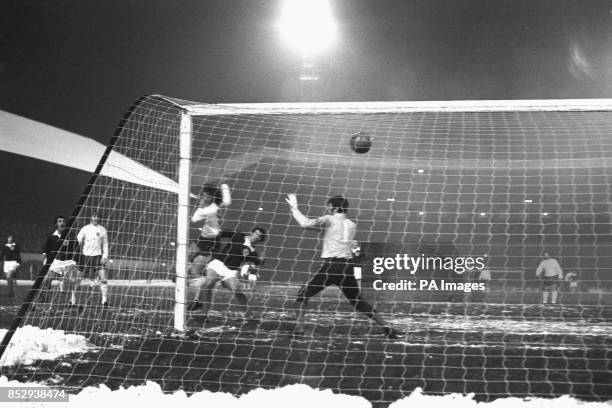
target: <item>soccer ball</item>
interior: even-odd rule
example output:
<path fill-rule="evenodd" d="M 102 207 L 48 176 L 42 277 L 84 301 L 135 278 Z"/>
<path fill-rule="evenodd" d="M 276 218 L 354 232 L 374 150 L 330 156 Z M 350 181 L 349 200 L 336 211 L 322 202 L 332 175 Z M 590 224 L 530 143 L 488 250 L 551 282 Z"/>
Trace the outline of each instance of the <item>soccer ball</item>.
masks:
<path fill-rule="evenodd" d="M 368 152 L 372 145 L 372 139 L 369 135 L 364 132 L 360 131 L 352 135 L 350 143 L 351 149 L 355 152 L 359 154 L 363 154 Z"/>

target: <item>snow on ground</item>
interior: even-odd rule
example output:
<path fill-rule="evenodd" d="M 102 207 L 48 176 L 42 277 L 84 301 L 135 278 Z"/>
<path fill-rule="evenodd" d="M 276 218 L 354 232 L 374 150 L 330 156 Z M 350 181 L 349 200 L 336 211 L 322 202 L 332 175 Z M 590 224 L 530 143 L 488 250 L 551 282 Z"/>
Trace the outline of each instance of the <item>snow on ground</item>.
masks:
<path fill-rule="evenodd" d="M 10 366 L 20 364 L 28 365 L 37 360 L 53 360 L 59 358 L 60 356 L 94 350 L 96 347 L 90 344 L 84 336 L 73 334 L 67 334 L 62 330 L 46 329 L 30 326 L 25 326 L 18 329 L 15 333 L 7 350 L 0 360 L 0 366 Z M 2 339 L 7 331 L 6 329 L 0 329 L 0 339 Z"/>
<path fill-rule="evenodd" d="M 372 408 L 371 403 L 361 397 L 333 393 L 332 391 L 315 389 L 303 384 L 290 385 L 271 390 L 257 389 L 238 397 L 225 393 L 217 393 L 206 391 L 199 392 L 189 396 L 181 391 L 170 394 L 163 393 L 159 385 L 148 381 L 146 385 L 129 387 L 113 391 L 104 386 L 86 388 L 76 395 L 70 395 L 69 402 L 53 403 L 30 402 L 10 403 L 1 404 L 3 408 L 41 408 L 46 407 L 79 408 L 85 406 L 89 408 L 107 408 L 111 406 L 179 406 L 183 408 L 219 407 L 228 408 L 251 408 L 255 407 L 278 408 L 352 408 Z M 471 395 L 465 396 L 458 394 L 439 396 L 424 395 L 421 389 L 416 389 L 411 395 L 391 404 L 389 408 L 413 408 L 446 406 L 456 408 L 514 408 L 518 407 L 535 408 L 567 408 L 571 407 L 588 408 L 612 408 L 612 402 L 584 402 L 565 396 L 553 399 L 534 398 L 526 400 L 518 398 L 502 398 L 489 403 L 480 403 L 474 400 Z M 4 377 L 0 377 L 0 387 L 13 387 L 36 386 L 37 384 L 25 384 L 14 381 L 9 381 Z"/>
<path fill-rule="evenodd" d="M 171 393 L 164 393 L 159 385 L 148 381 L 145 385 L 119 389 L 112 391 L 104 385 L 86 388 L 76 395 L 71 395 L 68 403 L 47 402 L 36 402 L 2 403 L 3 408 L 55 407 L 74 408 L 86 406 L 90 408 L 116 406 L 179 406 L 183 408 L 198 407 L 250 408 L 264 406 L 268 408 L 332 408 L 371 408 L 371 403 L 361 397 L 333 393 L 332 391 L 315 389 L 303 384 L 290 385 L 272 390 L 257 389 L 238 397 L 225 393 L 217 393 L 202 391 L 189 396 L 182 391 Z M 16 332 L 8 352 L 3 358 L 3 365 L 28 364 L 41 359 L 52 360 L 67 354 L 90 351 L 95 348 L 83 336 L 63 333 L 63 331 L 26 326 Z M 569 407 L 592 408 L 612 408 L 612 401 L 599 403 L 591 402 L 587 403 L 565 396 L 554 399 L 532 399 L 506 398 L 487 403 L 477 403 L 471 395 L 465 396 L 458 394 L 439 396 L 424 395 L 421 389 L 416 389 L 411 395 L 391 404 L 389 408 L 410 408 L 440 406 L 451 406 L 455 408 L 514 408 L 518 406 L 532 408 L 564 408 Z M 0 377 L 0 387 L 34 387 L 42 384 L 11 382 L 5 377 Z M 0 339 L 7 331 L 0 330 Z"/>

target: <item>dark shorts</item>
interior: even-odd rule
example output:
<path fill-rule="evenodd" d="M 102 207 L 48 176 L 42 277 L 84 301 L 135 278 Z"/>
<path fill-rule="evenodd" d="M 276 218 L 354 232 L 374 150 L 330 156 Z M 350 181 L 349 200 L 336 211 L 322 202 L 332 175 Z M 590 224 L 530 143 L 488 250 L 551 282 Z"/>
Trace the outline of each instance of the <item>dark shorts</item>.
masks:
<path fill-rule="evenodd" d="M 542 278 L 542 289 L 547 289 L 553 286 L 553 285 L 557 285 L 559 282 L 559 280 L 557 276 L 550 276 L 546 277 L 546 276 Z"/>
<path fill-rule="evenodd" d="M 80 268 L 83 273 L 93 272 L 97 272 L 99 270 L 103 268 L 101 260 L 102 256 L 101 255 L 95 256 L 91 256 L 81 255 L 79 260 L 80 262 Z"/>
<path fill-rule="evenodd" d="M 297 298 L 297 302 L 304 302 L 320 292 L 328 286 L 333 285 L 338 286 L 349 301 L 355 301 L 360 300 L 358 285 L 354 275 L 352 260 L 341 258 L 327 258 L 315 273 L 311 277 L 307 283 L 302 287 L 298 293 Z"/>
<path fill-rule="evenodd" d="M 192 253 L 189 258 L 189 262 L 193 262 L 196 257 L 201 256 L 208 257 L 212 255 L 216 248 L 218 243 L 218 238 L 207 238 L 199 236 L 196 243 L 197 250 Z"/>

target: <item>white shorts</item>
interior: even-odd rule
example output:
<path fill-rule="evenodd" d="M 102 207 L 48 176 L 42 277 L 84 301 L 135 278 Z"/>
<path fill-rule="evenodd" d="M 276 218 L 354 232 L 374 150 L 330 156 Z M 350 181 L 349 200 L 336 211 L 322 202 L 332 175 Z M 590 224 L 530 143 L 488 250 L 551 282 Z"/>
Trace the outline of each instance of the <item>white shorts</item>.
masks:
<path fill-rule="evenodd" d="M 356 280 L 358 280 L 362 279 L 362 268 L 360 267 L 354 267 L 354 276 Z"/>
<path fill-rule="evenodd" d="M 217 259 L 213 259 L 208 263 L 207 268 L 213 271 L 219 275 L 223 280 L 228 279 L 226 278 L 236 277 L 238 272 L 235 270 L 230 269 L 222 262 Z"/>
<path fill-rule="evenodd" d="M 64 275 L 64 273 L 70 270 L 72 266 L 76 267 L 76 262 L 73 260 L 61 260 L 55 259 L 52 263 L 49 268 L 49 271 L 53 272 L 59 275 Z"/>
<path fill-rule="evenodd" d="M 16 261 L 4 261 L 4 273 L 10 273 L 15 272 L 20 264 Z"/>

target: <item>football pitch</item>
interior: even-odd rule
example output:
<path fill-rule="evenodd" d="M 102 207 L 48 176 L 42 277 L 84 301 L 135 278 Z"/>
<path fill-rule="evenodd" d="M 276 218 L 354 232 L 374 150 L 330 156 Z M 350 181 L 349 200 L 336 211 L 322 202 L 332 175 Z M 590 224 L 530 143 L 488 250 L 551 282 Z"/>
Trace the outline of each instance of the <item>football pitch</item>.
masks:
<path fill-rule="evenodd" d="M 570 395 L 587 400 L 607 400 L 612 398 L 610 362 L 612 358 L 612 312 L 609 294 L 564 294 L 561 306 L 538 305 L 539 292 L 489 292 L 486 303 L 476 298 L 447 302 L 423 293 L 414 294 L 407 301 L 388 303 L 374 291 L 364 290 L 364 297 L 374 302 L 388 321 L 406 333 L 400 340 L 386 340 L 380 329 L 355 312 L 334 287 L 311 300 L 304 337 L 293 337 L 296 286 L 260 283 L 249 300 L 254 318 L 248 318 L 225 289 L 216 290 L 214 310 L 204 325 L 200 314 L 192 314 L 188 324 L 194 328 L 203 328 L 199 337 L 176 336 L 171 333 L 173 310 L 173 289 L 170 285 L 130 286 L 111 286 L 111 307 L 101 308 L 97 293 L 85 285 L 82 295 L 83 310 L 69 309 L 58 299 L 46 307 L 39 304 L 26 323 L 82 334 L 97 348 L 88 352 L 62 357 L 60 362 L 39 361 L 29 366 L 3 367 L 0 374 L 19 381 L 38 381 L 77 392 L 84 387 L 104 384 L 112 389 L 155 381 L 167 392 L 181 389 L 189 393 L 204 390 L 242 394 L 259 387 L 272 388 L 287 384 L 299 383 L 364 397 L 377 406 L 385 406 L 420 387 L 428 394 L 474 393 L 477 400 L 488 401 L 503 397 L 552 397 Z M 1 297 L 3 314 L 0 324 L 4 327 L 11 323 L 5 312 L 16 312 L 18 303 L 6 305 L 7 297 Z M 22 286 L 17 296 L 24 297 L 27 289 Z"/>

